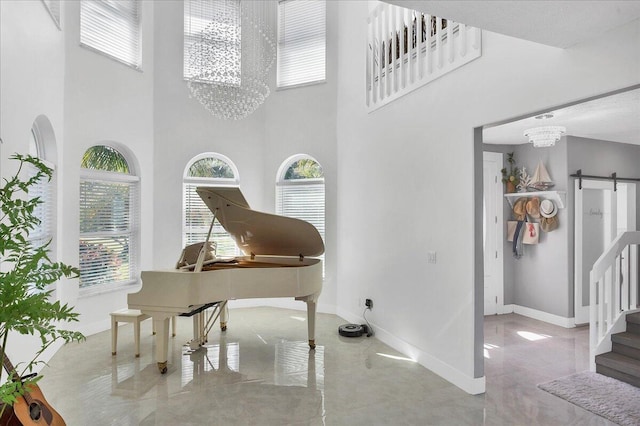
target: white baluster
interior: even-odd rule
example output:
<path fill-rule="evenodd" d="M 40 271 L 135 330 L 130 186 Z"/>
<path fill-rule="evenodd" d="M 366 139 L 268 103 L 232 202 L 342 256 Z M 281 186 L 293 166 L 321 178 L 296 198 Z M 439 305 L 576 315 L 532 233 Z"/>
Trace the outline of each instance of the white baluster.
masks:
<path fill-rule="evenodd" d="M 459 22 L 458 27 L 459 53 L 462 58 L 466 55 L 467 51 L 467 27 L 465 24 L 460 23 Z"/>
<path fill-rule="evenodd" d="M 423 13 L 417 13 L 416 22 L 416 54 L 417 68 L 417 72 L 416 76 L 418 80 L 421 80 L 423 76 L 423 56 L 422 49 L 424 45 L 422 41 L 423 27 Z"/>
<path fill-rule="evenodd" d="M 612 320 L 616 318 L 618 314 L 621 310 L 620 301 L 620 288 L 621 282 L 620 278 L 622 273 L 621 264 L 622 259 L 621 258 L 622 255 L 618 255 L 615 260 L 614 267 L 614 287 L 612 290 L 613 303 L 611 304 L 612 308 Z"/>
<path fill-rule="evenodd" d="M 590 318 L 590 326 L 589 330 L 590 342 L 590 347 L 593 351 L 597 343 L 599 334 L 598 331 L 598 326 L 599 322 L 597 318 L 598 312 L 596 303 L 597 297 L 597 292 L 598 282 L 592 269 L 590 273 L 590 283 L 589 296 L 590 304 L 589 308 Z M 591 359 L 593 363 L 593 360 L 593 354 L 591 354 Z M 595 369 L 595 365 L 592 365 L 592 369 Z"/>
<path fill-rule="evenodd" d="M 453 30 L 454 22 L 449 20 L 447 24 L 447 32 L 448 56 L 448 60 L 451 64 L 454 61 L 455 57 L 454 43 Z"/>
<path fill-rule="evenodd" d="M 608 269 L 606 274 L 607 284 L 607 288 L 606 297 L 605 301 L 607 306 L 606 311 L 607 316 L 606 317 L 607 329 L 613 325 L 614 313 L 613 315 L 614 310 L 613 306 L 615 301 L 614 299 L 615 275 L 615 261 Z"/>
<path fill-rule="evenodd" d="M 375 52 L 372 44 L 373 40 L 371 26 L 371 18 L 367 18 L 367 27 L 366 54 L 366 77 L 365 81 L 366 89 L 366 104 L 368 108 L 371 104 L 372 100 L 373 87 L 372 58 L 374 56 Z"/>
<path fill-rule="evenodd" d="M 397 16 L 398 8 L 394 6 L 391 6 L 392 9 L 391 18 L 392 46 L 392 65 L 391 69 L 392 75 L 392 93 L 397 93 L 398 89 L 397 68 L 398 40 L 396 36 L 398 33 Z"/>
<path fill-rule="evenodd" d="M 598 295 L 598 301 L 597 299 L 598 307 L 598 340 L 604 336 L 605 330 L 605 294 L 606 280 L 603 275 L 603 277 L 599 278 Z"/>
<path fill-rule="evenodd" d="M 443 57 L 442 34 L 442 18 L 438 17 L 436 19 L 436 35 L 435 33 L 436 41 L 436 48 L 437 64 L 438 68 L 442 68 L 443 64 Z"/>
<path fill-rule="evenodd" d="M 403 28 L 403 48 L 402 52 L 403 56 L 403 60 L 402 60 L 404 68 L 402 74 L 402 85 L 403 89 L 409 84 L 408 82 L 410 71 L 410 51 L 411 37 L 410 10 L 404 9 L 403 21 L 407 28 L 407 37 L 405 42 L 404 37 L 404 25 Z M 406 63 L 405 60 L 405 49 L 406 51 Z"/>
<path fill-rule="evenodd" d="M 638 295 L 637 292 L 637 285 L 639 278 L 638 273 L 637 262 L 633 261 L 635 262 L 630 262 L 631 266 L 631 271 L 629 277 L 630 309 L 635 309 L 637 306 Z M 638 246 L 634 244 L 630 248 L 630 255 L 629 259 L 638 259 Z M 631 285 L 632 282 L 635 285 Z"/>
<path fill-rule="evenodd" d="M 386 48 L 386 43 L 384 43 L 384 38 L 382 28 L 382 16 L 383 10 L 381 6 L 378 14 L 376 18 L 378 38 L 379 42 L 379 52 L 378 75 L 378 79 L 379 99 L 381 102 L 384 98 L 384 86 L 383 77 L 384 63 L 386 60 L 384 52 Z"/>
<path fill-rule="evenodd" d="M 473 41 L 472 46 L 474 50 L 478 50 L 480 47 L 481 34 L 481 30 L 478 28 L 474 28 L 473 31 Z"/>
<path fill-rule="evenodd" d="M 431 15 L 427 15 L 427 29 L 426 52 L 426 60 L 427 74 L 431 74 L 433 70 L 433 61 L 432 48 L 433 36 L 431 32 L 432 31 L 432 27 L 431 23 L 432 17 Z"/>

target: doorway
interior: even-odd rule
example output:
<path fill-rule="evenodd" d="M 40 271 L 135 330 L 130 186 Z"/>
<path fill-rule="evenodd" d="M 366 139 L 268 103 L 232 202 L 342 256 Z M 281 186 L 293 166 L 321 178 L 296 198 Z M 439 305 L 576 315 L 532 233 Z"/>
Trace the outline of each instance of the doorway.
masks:
<path fill-rule="evenodd" d="M 589 305 L 590 271 L 597 260 L 609 246 L 612 241 L 622 232 L 636 229 L 636 185 L 632 183 L 618 183 L 615 192 L 612 181 L 592 180 L 582 179 L 582 190 L 579 181 L 575 181 L 575 233 L 574 310 L 575 325 L 589 323 Z M 629 262 L 637 263 L 637 259 L 631 257 L 627 249 L 627 253 L 623 253 L 622 258 L 625 265 L 621 268 L 622 274 L 621 279 L 627 283 L 629 279 Z"/>
<path fill-rule="evenodd" d="M 503 186 L 501 180 L 501 170 L 503 166 L 503 153 L 483 152 L 483 240 L 484 262 L 484 315 L 494 315 L 503 312 L 504 301 L 503 296 L 503 251 L 502 247 L 503 235 Z"/>

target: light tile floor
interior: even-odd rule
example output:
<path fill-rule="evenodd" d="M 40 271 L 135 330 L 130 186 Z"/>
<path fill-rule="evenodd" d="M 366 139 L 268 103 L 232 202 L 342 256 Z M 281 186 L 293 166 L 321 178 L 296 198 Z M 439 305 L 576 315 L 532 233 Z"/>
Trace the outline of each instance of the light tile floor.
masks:
<path fill-rule="evenodd" d="M 305 312 L 271 308 L 232 309 L 228 332 L 212 331 L 207 347 L 189 355 L 181 346 L 191 333 L 191 320 L 184 318 L 178 320 L 178 336 L 171 341 L 169 351 L 169 372 L 159 375 L 153 355 L 154 345 L 150 320 L 142 323 L 141 358 L 134 358 L 132 328 L 126 325 L 119 331 L 118 356 L 110 356 L 110 331 L 91 336 L 83 343 L 65 345 L 42 371 L 44 377 L 40 384 L 47 399 L 61 414 L 68 425 L 385 425 L 608 425 L 612 423 L 538 389 L 536 384 L 587 369 L 587 328 L 565 329 L 512 314 L 485 318 L 486 376 L 486 394 L 471 396 L 374 338 L 345 338 L 338 335 L 336 327 L 346 322 L 335 315 L 318 314 L 315 354 L 307 349 Z"/>

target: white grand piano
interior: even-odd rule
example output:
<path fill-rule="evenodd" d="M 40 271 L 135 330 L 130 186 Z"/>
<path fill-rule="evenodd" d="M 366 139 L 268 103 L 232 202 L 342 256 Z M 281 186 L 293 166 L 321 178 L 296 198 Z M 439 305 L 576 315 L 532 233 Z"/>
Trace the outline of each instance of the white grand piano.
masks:
<path fill-rule="evenodd" d="M 128 294 L 128 308 L 139 310 L 152 317 L 157 336 L 156 349 L 156 359 L 159 370 L 163 374 L 167 371 L 169 319 L 177 315 L 191 315 L 215 304 L 219 307 L 220 323 L 222 330 L 226 330 L 226 300 L 256 298 L 290 297 L 306 302 L 307 306 L 309 347 L 315 349 L 315 326 L 316 304 L 322 288 L 322 260 L 313 257 L 324 253 L 324 246 L 321 236 L 313 225 L 301 220 L 251 210 L 238 188 L 208 187 L 198 187 L 197 192 L 220 223 L 234 239 L 244 255 L 230 259 L 211 259 L 205 261 L 202 252 L 197 264 L 192 267 L 141 272 L 142 287 L 139 292 Z M 207 340 L 202 334 L 203 322 L 194 318 L 194 339 L 198 345 Z"/>

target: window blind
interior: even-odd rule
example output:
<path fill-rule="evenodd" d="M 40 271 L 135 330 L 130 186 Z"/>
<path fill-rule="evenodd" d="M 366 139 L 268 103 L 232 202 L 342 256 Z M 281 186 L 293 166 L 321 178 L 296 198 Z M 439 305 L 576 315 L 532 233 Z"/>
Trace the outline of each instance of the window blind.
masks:
<path fill-rule="evenodd" d="M 45 178 L 41 180 L 29 190 L 29 198 L 34 198 L 39 197 L 41 203 L 37 205 L 34 210 L 34 214 L 41 222 L 29 232 L 29 240 L 34 248 L 40 247 L 48 243 L 53 237 L 53 223 L 55 202 L 53 181 L 49 181 Z M 37 169 L 33 166 L 29 164 L 27 167 L 27 172 L 31 178 L 36 175 Z M 49 168 L 53 166 L 48 164 Z"/>
<path fill-rule="evenodd" d="M 199 81 L 239 86 L 241 82 L 241 33 L 240 4 L 239 0 L 223 0 L 219 1 L 203 0 L 184 0 L 184 9 L 183 77 L 189 79 L 196 77 Z M 209 70 L 206 74 L 201 73 L 203 69 Z"/>
<path fill-rule="evenodd" d="M 316 82 L 325 81 L 326 43 L 326 2 L 322 0 L 281 0 L 278 4 L 278 40 L 277 63 L 277 87 L 285 87 Z"/>
<path fill-rule="evenodd" d="M 138 187 L 138 178 L 121 174 L 117 180 L 91 179 L 91 172 L 84 172 L 88 177 L 81 178 L 80 189 L 80 243 L 79 247 L 80 267 L 80 287 L 85 288 L 110 283 L 128 283 L 136 280 L 138 272 L 136 257 L 137 250 L 138 206 L 139 202 Z"/>
<path fill-rule="evenodd" d="M 196 192 L 197 186 L 206 186 L 193 183 L 185 183 L 183 190 L 183 246 L 205 241 L 207 236 L 208 230 L 213 217 L 212 213 Z M 241 254 L 234 240 L 216 220 L 210 239 L 215 244 L 216 250 L 216 255 L 221 257 L 230 256 L 236 256 Z"/>
<path fill-rule="evenodd" d="M 324 241 L 325 237 L 325 191 L 324 178 L 319 179 L 308 179 L 293 181 L 280 181 L 276 187 L 276 214 L 296 218 L 306 221 L 315 226 Z M 318 258 L 323 259 L 323 277 L 324 275 L 324 254 Z"/>
<path fill-rule="evenodd" d="M 89 47 L 110 57 L 140 70 L 141 61 L 140 46 L 140 12 L 138 0 L 82 0 L 80 12 L 80 41 L 81 45 Z"/>
<path fill-rule="evenodd" d="M 61 29 L 60 20 L 60 0 L 42 0 L 47 9 L 59 30 Z"/>

